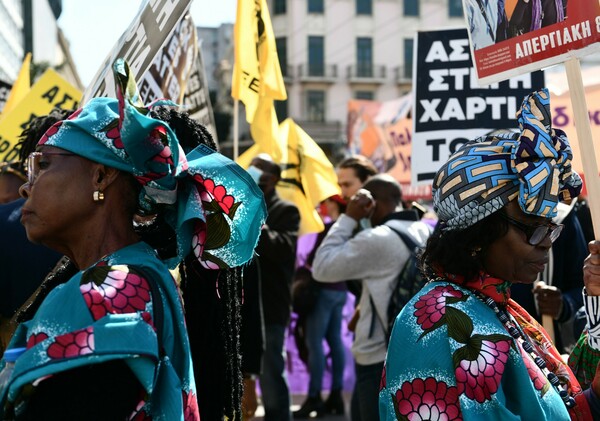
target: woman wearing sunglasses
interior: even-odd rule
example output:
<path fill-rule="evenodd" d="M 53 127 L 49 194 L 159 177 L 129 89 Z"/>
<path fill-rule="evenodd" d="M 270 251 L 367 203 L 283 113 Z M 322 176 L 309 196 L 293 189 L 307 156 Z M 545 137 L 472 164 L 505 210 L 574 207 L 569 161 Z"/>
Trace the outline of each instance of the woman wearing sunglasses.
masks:
<path fill-rule="evenodd" d="M 597 359 L 587 340 L 580 341 L 580 351 L 588 356 L 587 364 L 592 370 L 582 384 L 561 357 L 542 327 L 510 297 L 512 283 L 533 283 L 546 264 L 551 246 L 561 233 L 562 226 L 551 222 L 559 201 L 569 202 L 579 194 L 582 184 L 578 175 L 571 171 L 571 150 L 564 132 L 550 128 L 549 93 L 543 90 L 526 97 L 517 116 L 521 134 L 485 137 L 468 142 L 443 165 L 434 179 L 433 188 L 434 207 L 439 217 L 439 224 L 429 240 L 421 258 L 422 269 L 429 279 L 428 284 L 406 305 L 396 320 L 389 345 L 380 394 L 380 415 L 383 420 L 401 419 L 540 420 L 590 420 L 600 414 L 600 381 L 589 387 L 594 377 Z"/>
<path fill-rule="evenodd" d="M 8 347 L 26 349 L 18 358 L 6 387 L 0 388 L 0 419 L 33 420 L 119 420 L 132 419 L 199 420 L 199 413 L 188 339 L 181 300 L 174 280 L 170 272 L 183 258 L 194 257 L 206 268 L 239 267 L 250 259 L 266 214 L 263 197 L 248 174 L 230 160 L 203 145 L 185 155 L 173 130 L 166 123 L 150 116 L 153 105 L 175 105 L 167 101 L 159 101 L 148 107 L 142 104 L 126 63 L 120 58 L 113 64 L 119 99 L 94 98 L 66 120 L 58 122 L 44 134 L 28 160 L 28 182 L 21 187 L 21 195 L 25 198 L 21 218 L 29 239 L 65 254 L 79 270 L 69 281 L 56 287 L 47 295 L 32 319 L 20 325 Z M 176 251 L 170 256 L 159 255 L 149 244 L 141 240 L 134 228 L 135 216 L 152 217 L 177 239 Z"/>

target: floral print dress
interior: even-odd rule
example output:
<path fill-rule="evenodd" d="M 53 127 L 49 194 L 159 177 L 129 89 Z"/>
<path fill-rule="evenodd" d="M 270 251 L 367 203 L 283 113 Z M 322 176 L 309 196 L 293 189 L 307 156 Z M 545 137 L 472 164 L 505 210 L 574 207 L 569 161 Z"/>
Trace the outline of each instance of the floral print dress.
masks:
<path fill-rule="evenodd" d="M 568 382 L 571 394 L 576 395 L 577 405 L 570 415 L 558 393 L 521 345 L 511 337 L 491 308 L 475 295 L 473 290 L 441 279 L 427 284 L 404 308 L 396 320 L 390 341 L 380 389 L 380 420 L 553 420 L 588 419 L 589 408 L 573 375 L 566 366 L 559 364 L 553 370 L 561 380 Z M 492 297 L 497 303 L 500 295 L 508 306 L 519 307 L 514 301 L 507 299 L 508 295 L 498 282 L 491 288 L 478 289 L 484 293 L 494 290 Z M 531 339 L 531 332 L 524 328 L 527 336 L 540 349 L 554 347 L 546 341 Z M 515 312 L 517 324 L 523 328 L 528 315 Z"/>
<path fill-rule="evenodd" d="M 8 392 L 8 402 L 18 401 L 24 389 L 55 373 L 93 363 L 101 363 L 119 359 L 125 361 L 146 391 L 129 419 L 138 420 L 199 420 L 199 414 L 189 346 L 183 315 L 182 305 L 175 283 L 166 266 L 161 263 L 150 246 L 141 242 L 122 249 L 106 257 L 91 267 L 74 275 L 68 282 L 55 288 L 44 301 L 32 320 L 20 326 L 9 347 L 26 346 L 27 350 L 17 361 Z M 156 299 L 161 299 L 161 315 L 158 316 Z M 154 326 L 158 320 L 162 320 L 161 326 Z M 158 345 L 157 338 L 163 338 L 162 344 Z"/>

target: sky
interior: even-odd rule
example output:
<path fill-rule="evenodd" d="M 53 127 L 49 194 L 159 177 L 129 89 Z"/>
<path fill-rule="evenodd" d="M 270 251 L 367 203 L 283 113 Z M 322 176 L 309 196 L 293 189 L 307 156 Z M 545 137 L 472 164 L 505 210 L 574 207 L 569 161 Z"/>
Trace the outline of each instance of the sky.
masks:
<path fill-rule="evenodd" d="M 84 86 L 88 85 L 104 59 L 112 49 L 118 39 L 134 18 L 143 0 L 105 0 L 97 1 L 63 0 L 62 4 L 63 8 L 58 23 L 70 43 L 70 49 L 82 82 Z M 223 23 L 234 23 L 237 5 L 236 0 L 192 0 L 191 14 L 196 26 L 217 27 Z"/>

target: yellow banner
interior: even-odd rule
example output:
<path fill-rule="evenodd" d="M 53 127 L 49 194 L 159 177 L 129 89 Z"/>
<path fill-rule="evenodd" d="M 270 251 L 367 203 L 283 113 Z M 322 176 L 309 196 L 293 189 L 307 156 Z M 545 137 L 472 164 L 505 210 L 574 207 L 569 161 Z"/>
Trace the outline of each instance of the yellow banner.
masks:
<path fill-rule="evenodd" d="M 19 136 L 33 118 L 49 114 L 53 108 L 76 109 L 83 93 L 65 80 L 54 70 L 48 69 L 32 87 L 30 91 L 17 105 L 14 109 L 5 115 L 0 122 L 0 161 L 14 161 L 18 159 L 18 150 L 16 146 Z"/>
<path fill-rule="evenodd" d="M 8 114 L 11 110 L 15 108 L 20 101 L 26 96 L 30 89 L 30 71 L 31 53 L 28 52 L 22 64 L 20 71 L 14 84 L 13 85 L 1 114 L 2 118 Z"/>

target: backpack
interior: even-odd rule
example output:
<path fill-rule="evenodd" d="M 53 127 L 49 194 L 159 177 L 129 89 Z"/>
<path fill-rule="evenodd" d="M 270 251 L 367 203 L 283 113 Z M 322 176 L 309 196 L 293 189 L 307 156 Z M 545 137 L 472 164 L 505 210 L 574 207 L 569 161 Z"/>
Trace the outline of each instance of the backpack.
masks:
<path fill-rule="evenodd" d="M 396 318 L 402 309 L 408 302 L 426 283 L 427 279 L 421 272 L 419 268 L 419 253 L 422 246 L 412 237 L 407 233 L 396 229 L 386 225 L 400 237 L 409 250 L 410 255 L 397 276 L 387 305 L 387 325 L 383 323 L 382 319 L 377 312 L 372 297 L 370 297 L 370 301 L 372 309 L 372 318 L 369 337 L 372 335 L 375 323 L 375 317 L 379 318 L 379 322 L 383 325 L 386 337 L 386 344 L 388 343 Z"/>

